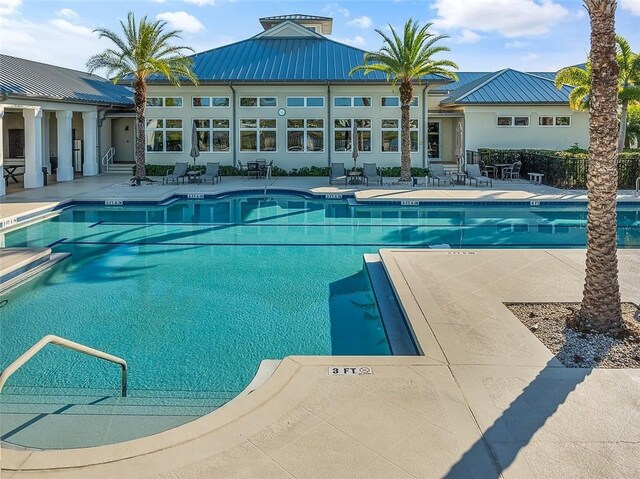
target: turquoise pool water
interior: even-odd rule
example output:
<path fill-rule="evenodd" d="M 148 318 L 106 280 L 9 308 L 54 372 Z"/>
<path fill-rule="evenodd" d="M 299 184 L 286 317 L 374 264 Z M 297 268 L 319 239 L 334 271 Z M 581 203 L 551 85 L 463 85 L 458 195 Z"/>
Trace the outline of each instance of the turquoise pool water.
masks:
<path fill-rule="evenodd" d="M 73 256 L 39 277 L 1 297 L 9 301 L 0 311 L 1 369 L 46 334 L 55 334 L 124 357 L 129 365 L 129 388 L 131 397 L 167 397 L 184 394 L 230 399 L 248 384 L 262 359 L 279 359 L 289 355 L 390 355 L 390 350 L 361 255 L 386 247 L 422 247 L 445 244 L 454 247 L 583 247 L 585 243 L 586 210 L 582 206 L 444 205 L 421 207 L 355 205 L 352 200 L 317 200 L 291 195 L 278 195 L 268 198 L 234 195 L 216 200 L 179 200 L 168 206 L 109 207 L 80 205 L 64 210 L 56 218 L 5 234 L 5 246 L 53 246 L 54 251 L 69 252 Z M 7 388 L 67 388 L 71 391 L 99 389 L 117 392 L 120 372 L 116 366 L 50 346 L 9 379 Z M 619 207 L 619 246 L 640 247 L 640 211 L 636 205 Z"/>

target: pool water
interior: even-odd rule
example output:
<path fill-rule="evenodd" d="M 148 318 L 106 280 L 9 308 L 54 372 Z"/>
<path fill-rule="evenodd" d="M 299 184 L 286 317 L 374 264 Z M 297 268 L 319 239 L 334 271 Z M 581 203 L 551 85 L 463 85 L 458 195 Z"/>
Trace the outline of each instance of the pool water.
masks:
<path fill-rule="evenodd" d="M 425 247 L 434 245 L 456 247 L 584 247 L 586 211 L 582 206 L 476 205 L 444 205 L 416 207 L 356 205 L 352 200 L 321 200 L 292 195 L 277 195 L 266 199 L 249 195 L 232 195 L 216 200 L 179 200 L 167 206 L 112 207 L 79 205 L 62 211 L 58 217 L 5 234 L 6 247 L 52 245 L 54 251 L 71 253 L 71 257 L 35 279 L 1 296 L 9 301 L 1 310 L 0 365 L 2 369 L 44 335 L 55 334 L 127 359 L 129 367 L 129 394 L 133 397 L 161 397 L 182 394 L 231 399 L 250 382 L 262 359 L 280 359 L 290 355 L 389 355 L 390 350 L 362 257 L 383 247 Z M 117 366 L 56 347 L 48 347 L 10 378 L 6 388 L 67 388 L 71 391 L 105 389 L 117 394 L 121 371 Z M 640 247 L 640 211 L 637 206 L 619 206 L 619 246 Z"/>

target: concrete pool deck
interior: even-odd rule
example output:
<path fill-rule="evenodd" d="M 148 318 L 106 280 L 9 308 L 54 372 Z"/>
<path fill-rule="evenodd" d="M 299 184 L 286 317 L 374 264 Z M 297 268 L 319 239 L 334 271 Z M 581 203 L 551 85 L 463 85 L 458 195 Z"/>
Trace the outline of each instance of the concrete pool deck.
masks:
<path fill-rule="evenodd" d="M 567 369 L 503 306 L 505 302 L 580 301 L 584 272 L 584 250 L 400 250 L 388 249 L 380 254 L 395 291 L 425 356 L 410 357 L 288 357 L 262 387 L 208 415 L 177 428 L 153 436 L 115 445 L 84 449 L 53 451 L 2 450 L 2 478 L 146 478 L 161 479 L 211 478 L 411 478 L 449 477 L 506 478 L 578 477 L 619 478 L 640 477 L 640 370 Z M 640 303 L 640 251 L 623 249 L 619 253 L 622 300 Z M 371 375 L 332 375 L 333 368 L 370 367 Z M 548 194 L 527 189 L 505 191 L 493 188 L 500 196 Z M 100 197 L 96 183 L 84 193 Z M 105 183 L 104 188 L 141 191 Z"/>

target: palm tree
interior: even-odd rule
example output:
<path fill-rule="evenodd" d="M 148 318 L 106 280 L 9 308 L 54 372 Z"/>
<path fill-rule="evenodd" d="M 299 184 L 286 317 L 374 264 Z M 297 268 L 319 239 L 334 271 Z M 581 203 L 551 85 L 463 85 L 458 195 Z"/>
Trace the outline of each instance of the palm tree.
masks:
<path fill-rule="evenodd" d="M 617 61 L 620 67 L 619 82 L 619 98 L 621 106 L 620 119 L 620 131 L 618 147 L 618 151 L 622 151 L 625 144 L 627 123 L 628 107 L 630 102 L 640 101 L 640 55 L 633 52 L 628 41 L 620 36 L 616 36 L 617 48 Z"/>
<path fill-rule="evenodd" d="M 618 152 L 622 151 L 625 143 L 627 122 L 627 111 L 629 103 L 635 101 L 640 101 L 640 56 L 632 51 L 629 43 L 624 37 L 616 35 L 615 41 L 617 46 L 616 60 L 619 66 L 618 89 L 618 96 L 621 107 L 620 122 L 620 130 L 618 140 Z M 591 65 L 588 60 L 584 69 L 577 66 L 566 67 L 557 72 L 555 79 L 555 85 L 559 90 L 565 84 L 575 86 L 569 96 L 570 107 L 574 110 L 586 110 L 589 106 L 589 99 L 591 92 Z"/>
<path fill-rule="evenodd" d="M 625 147 L 631 148 L 635 142 L 636 147 L 640 147 L 640 103 L 636 103 L 634 104 L 630 104 L 628 110 L 627 127 L 626 136 Z"/>
<path fill-rule="evenodd" d="M 616 0 L 584 0 L 591 22 L 591 45 L 590 60 L 592 68 L 589 117 L 590 144 L 589 149 L 587 238 L 586 275 L 582 302 L 575 325 L 583 331 L 596 330 L 601 332 L 618 333 L 622 327 L 621 303 L 618 278 L 616 212 L 616 202 L 618 178 L 618 153 L 617 149 L 618 127 L 617 120 L 619 67 L 616 57 L 616 47 L 614 23 Z"/>
<path fill-rule="evenodd" d="M 180 86 L 180 79 L 187 79 L 197 85 L 197 79 L 192 70 L 192 60 L 185 55 L 185 51 L 194 52 L 190 47 L 172 45 L 170 42 L 180 38 L 180 30 L 165 30 L 167 23 L 163 21 L 149 21 L 145 15 L 137 24 L 133 11 L 127 14 L 127 22 L 120 21 L 124 37 L 110 30 L 102 28 L 94 30 L 100 38 L 106 38 L 112 41 L 115 46 L 91 57 L 87 62 L 87 67 L 91 73 L 98 69 L 105 69 L 108 76 L 113 77 L 113 82 L 117 83 L 126 76 L 132 78 L 134 83 L 134 103 L 136 115 L 135 148 L 136 171 L 135 179 L 146 179 L 145 162 L 145 112 L 147 88 L 147 78 L 152 75 L 161 75 L 174 85 Z"/>
<path fill-rule="evenodd" d="M 458 76 L 450 69 L 458 69 L 457 65 L 449 60 L 436 60 L 432 57 L 439 53 L 450 51 L 448 47 L 435 45 L 447 36 L 434 34 L 429 32 L 432 22 L 421 26 L 410 18 L 405 24 L 402 38 L 390 25 L 391 37 L 377 28 L 376 32 L 383 38 L 383 46 L 379 52 L 368 52 L 364 54 L 363 64 L 353 68 L 348 74 L 352 75 L 358 71 L 363 71 L 365 75 L 376 71 L 384 73 L 391 82 L 394 88 L 399 83 L 399 88 L 401 108 L 401 183 L 410 183 L 411 177 L 410 104 L 413 98 L 414 81 L 420 82 L 423 77 L 430 74 L 438 74 L 456 80 Z"/>

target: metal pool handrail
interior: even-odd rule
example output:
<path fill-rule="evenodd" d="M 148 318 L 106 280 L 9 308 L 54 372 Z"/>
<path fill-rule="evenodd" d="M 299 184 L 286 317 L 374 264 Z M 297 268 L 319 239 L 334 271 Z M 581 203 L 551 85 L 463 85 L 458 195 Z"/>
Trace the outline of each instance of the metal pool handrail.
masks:
<path fill-rule="evenodd" d="M 35 344 L 2 371 L 0 375 L 0 392 L 8 378 L 33 357 L 38 352 L 48 344 L 54 344 L 60 346 L 104 360 L 119 364 L 122 370 L 121 385 L 121 393 L 122 397 L 127 397 L 127 364 L 125 360 L 98 350 L 83 345 L 54 335 L 47 335 Z"/>
<path fill-rule="evenodd" d="M 636 180 L 636 196 L 640 196 L 640 178 L 639 176 Z"/>

